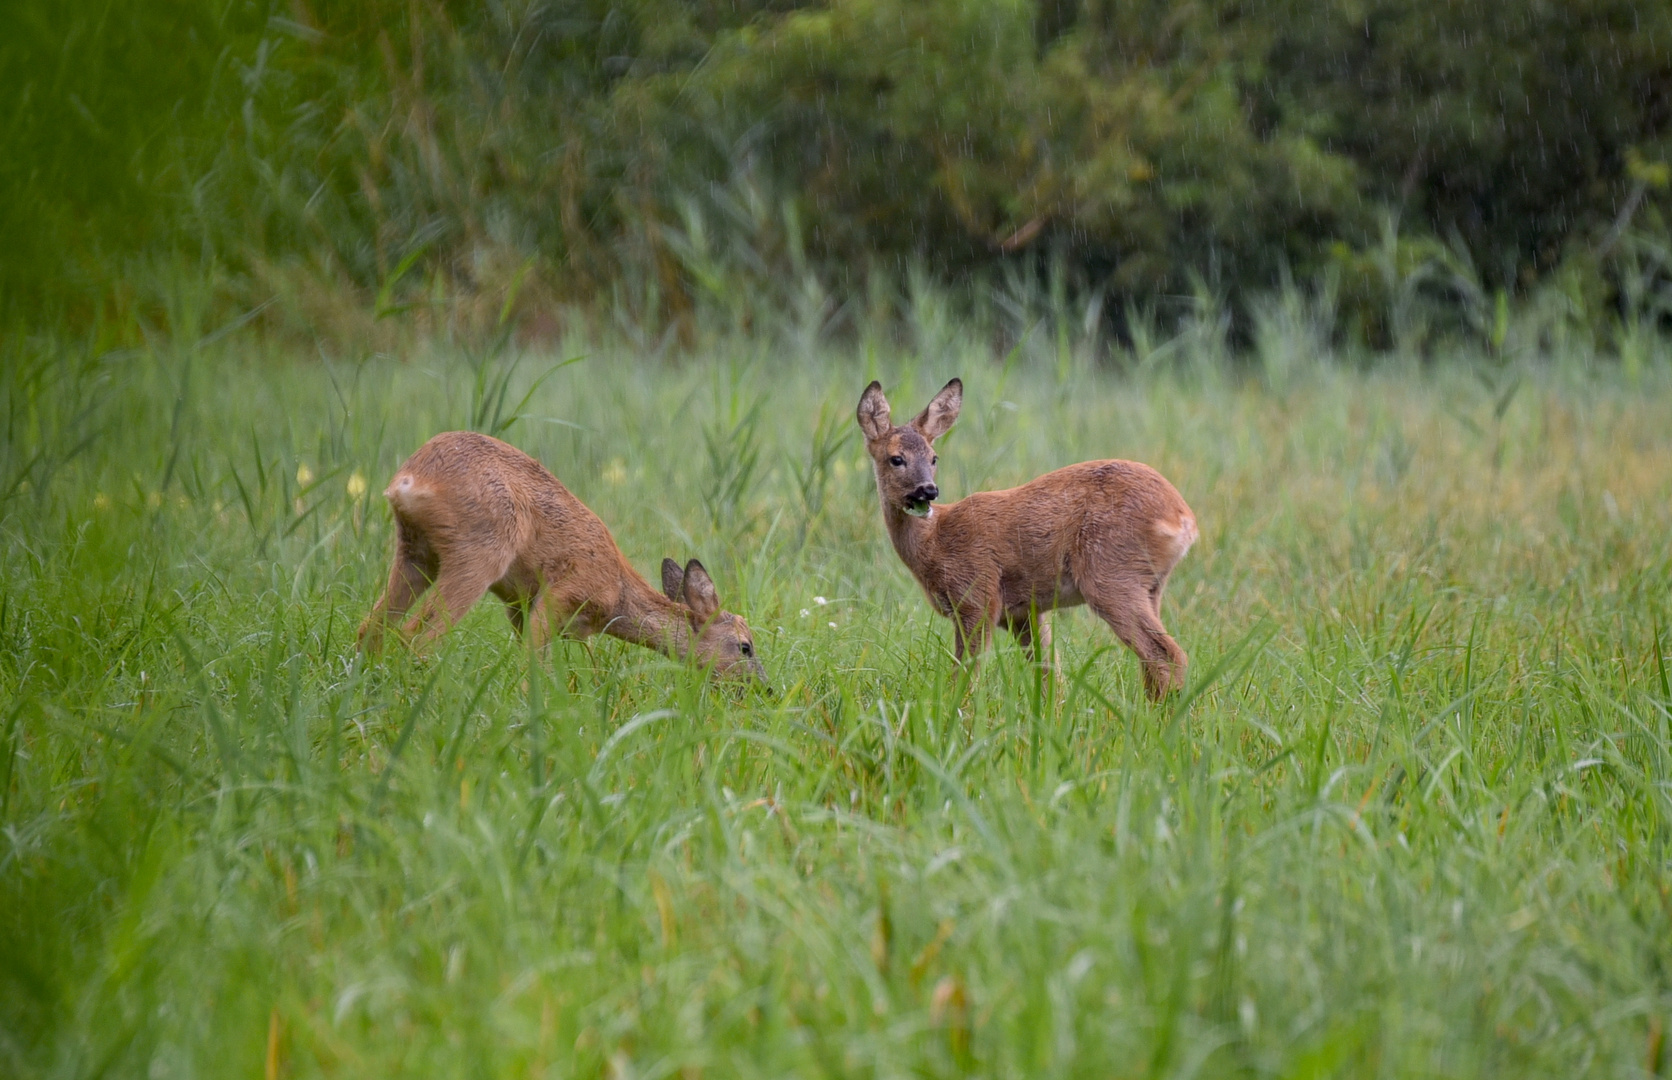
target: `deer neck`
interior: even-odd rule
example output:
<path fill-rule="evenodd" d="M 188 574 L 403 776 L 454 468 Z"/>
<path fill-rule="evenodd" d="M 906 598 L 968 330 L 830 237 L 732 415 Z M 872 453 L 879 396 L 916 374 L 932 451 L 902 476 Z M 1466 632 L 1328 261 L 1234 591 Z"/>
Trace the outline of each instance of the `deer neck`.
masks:
<path fill-rule="evenodd" d="M 620 596 L 604 632 L 622 640 L 654 649 L 672 658 L 683 660 L 689 656 L 693 638 L 689 608 L 669 600 L 630 568 L 625 568 Z"/>
<path fill-rule="evenodd" d="M 932 510 L 928 517 L 919 517 L 908 514 L 902 509 L 884 502 L 884 518 L 888 534 L 898 555 L 920 582 L 927 581 L 934 558 L 934 535 L 937 529 L 941 512 L 938 508 Z"/>

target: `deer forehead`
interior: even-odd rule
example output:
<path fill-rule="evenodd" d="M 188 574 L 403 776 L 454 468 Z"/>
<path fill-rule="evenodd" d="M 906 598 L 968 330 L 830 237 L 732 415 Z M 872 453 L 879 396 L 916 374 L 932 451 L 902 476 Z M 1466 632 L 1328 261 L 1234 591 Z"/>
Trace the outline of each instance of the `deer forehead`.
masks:
<path fill-rule="evenodd" d="M 931 449 L 926 439 L 914 429 L 907 427 L 897 427 L 882 440 L 878 456 L 907 455 L 921 455 L 930 453 Z"/>

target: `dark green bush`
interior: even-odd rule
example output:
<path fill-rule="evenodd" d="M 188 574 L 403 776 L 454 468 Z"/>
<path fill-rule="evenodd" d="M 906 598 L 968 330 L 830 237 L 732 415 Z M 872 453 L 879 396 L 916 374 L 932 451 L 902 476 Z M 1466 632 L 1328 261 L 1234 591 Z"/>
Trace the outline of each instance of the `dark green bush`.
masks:
<path fill-rule="evenodd" d="M 1335 274 L 1349 325 L 1384 342 L 1393 278 L 1375 269 L 1388 230 L 1467 265 L 1462 291 L 1523 293 L 1567 267 L 1604 306 L 1622 302 L 1616 260 L 1628 227 L 1664 234 L 1672 140 L 1672 8 L 1620 0 L 1177 2 L 1173 0 L 847 0 L 833 3 L 508 0 L 470 3 L 130 0 L 101 9 L 23 0 L 22 32 L 0 47 L 0 69 L 21 103 L 0 133 L 0 197 L 6 204 L 4 289 L 25 314 L 118 291 L 127 257 L 167 250 L 230 268 L 260 293 L 276 270 L 359 285 L 369 298 L 422 281 L 454 293 L 497 288 L 531 267 L 552 293 L 583 301 L 626 287 L 656 316 L 674 314 L 728 275 L 768 285 L 813 272 L 842 292 L 876 269 L 921 267 L 950 280 L 1055 261 L 1077 286 L 1140 301 L 1203 281 L 1230 295 Z"/>

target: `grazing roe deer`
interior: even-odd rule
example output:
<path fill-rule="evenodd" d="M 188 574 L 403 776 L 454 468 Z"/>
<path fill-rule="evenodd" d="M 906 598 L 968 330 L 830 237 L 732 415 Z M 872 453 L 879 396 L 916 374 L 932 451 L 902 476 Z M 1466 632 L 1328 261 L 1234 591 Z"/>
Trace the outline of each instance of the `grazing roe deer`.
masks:
<path fill-rule="evenodd" d="M 692 559 L 683 570 L 670 558 L 662 563 L 663 596 L 632 568 L 601 521 L 534 458 L 494 438 L 461 430 L 435 435 L 401 465 L 384 494 L 391 503 L 397 528 L 395 556 L 387 588 L 358 631 L 362 650 L 377 652 L 386 629 L 399 621 L 422 596 L 422 605 L 398 630 L 404 639 L 422 644 L 443 634 L 489 591 L 505 602 L 510 620 L 520 634 L 526 627 L 537 648 L 554 633 L 577 639 L 601 632 L 707 666 L 714 672 L 765 676 L 748 627 L 740 617 L 720 609 L 713 582 L 700 562 Z"/>
<path fill-rule="evenodd" d="M 937 507 L 933 442 L 953 426 L 961 409 L 962 381 L 953 378 L 907 426 L 894 426 L 879 383 L 872 381 L 859 401 L 857 418 L 873 461 L 885 524 L 894 547 L 939 612 L 954 620 L 957 661 L 972 663 L 987 644 L 996 623 L 1013 633 L 1029 658 L 1056 671 L 1047 613 L 1085 602 L 1142 661 L 1145 690 L 1155 701 L 1182 687 L 1188 658 L 1160 622 L 1161 599 L 1169 574 L 1197 537 L 1195 517 L 1176 489 L 1154 469 L 1140 463 L 1118 460 L 1091 461 L 1061 468 L 1014 489 L 974 493 L 959 501 Z"/>

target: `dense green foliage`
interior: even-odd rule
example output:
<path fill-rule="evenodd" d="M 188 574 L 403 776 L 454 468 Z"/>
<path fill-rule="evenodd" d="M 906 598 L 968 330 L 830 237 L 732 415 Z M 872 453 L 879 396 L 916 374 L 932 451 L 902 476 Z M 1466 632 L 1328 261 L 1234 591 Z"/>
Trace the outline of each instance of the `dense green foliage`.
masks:
<path fill-rule="evenodd" d="M 1072 288 L 1146 303 L 1165 293 L 1266 291 L 1288 273 L 1342 303 L 1346 328 L 1375 344 L 1394 343 L 1401 291 L 1412 281 L 1452 302 L 1454 319 L 1489 341 L 1494 292 L 1554 291 L 1572 316 L 1602 331 L 1612 309 L 1636 318 L 1647 235 L 1653 286 L 1664 283 L 1672 130 L 1672 7 L 1621 0 L 1177 2 L 1173 0 L 863 0 L 723 3 L 344 0 L 124 0 L 101 6 L 20 0 L 17 32 L 0 41 L 0 79 L 20 101 L 0 130 L 0 195 L 7 251 L 0 288 L 27 305 L 109 294 L 135 300 L 121 257 L 170 251 L 232 271 L 233 293 L 259 303 L 305 280 L 385 298 L 505 292 L 513 281 L 539 283 L 531 296 L 632 303 L 636 318 L 660 322 L 743 282 L 762 307 L 800 301 L 812 276 L 836 299 L 863 296 L 870 274 L 1036 274 L 1053 264 Z"/>
<path fill-rule="evenodd" d="M 406 452 L 445 426 L 505 427 L 507 409 L 562 353 L 508 359 L 437 346 L 349 365 L 232 336 L 102 354 L 80 344 L 12 341 L 0 363 L 0 1074 L 30 1076 L 916 1076 L 1631 1077 L 1665 1068 L 1672 1003 L 1672 604 L 1672 398 L 1665 347 L 1649 352 L 1634 384 L 1570 351 L 1566 363 L 1347 372 L 1293 341 L 1272 346 L 1262 380 L 1230 380 L 1207 335 L 1161 343 L 1118 378 L 1073 334 L 991 364 L 986 342 L 921 315 L 914 348 L 789 354 L 759 338 L 722 340 L 678 364 L 654 365 L 612 346 L 550 376 L 509 429 L 603 515 L 636 565 L 697 553 L 756 631 L 779 696 L 732 695 L 662 657 L 605 640 L 529 658 L 490 601 L 425 658 L 355 659 L 352 629 L 377 592 L 392 537 L 379 486 Z M 1083 611 L 1058 622 L 1068 679 L 1052 695 L 1003 642 L 967 692 L 947 682 L 950 626 L 931 613 L 885 540 L 851 414 L 859 387 L 878 373 L 904 408 L 956 370 L 969 386 L 964 418 L 940 449 L 949 497 L 1101 454 L 1151 460 L 1179 484 L 1204 530 L 1170 587 L 1167 622 L 1193 655 L 1192 697 L 1168 709 L 1143 704 L 1135 662 Z"/>

